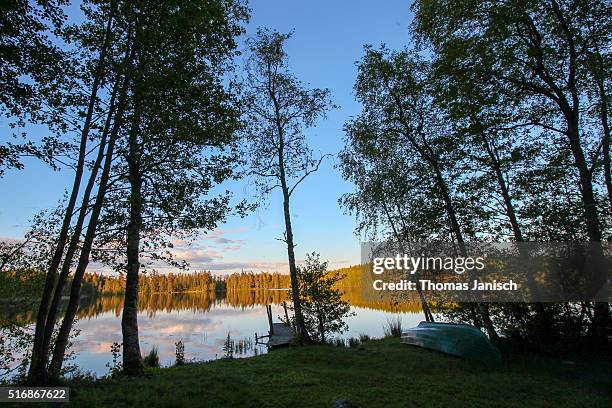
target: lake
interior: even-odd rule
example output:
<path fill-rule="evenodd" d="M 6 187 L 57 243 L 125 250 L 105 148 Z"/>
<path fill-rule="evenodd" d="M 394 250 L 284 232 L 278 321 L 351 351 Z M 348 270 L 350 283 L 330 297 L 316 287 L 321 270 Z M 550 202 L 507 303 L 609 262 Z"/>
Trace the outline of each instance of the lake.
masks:
<path fill-rule="evenodd" d="M 267 334 L 268 324 L 265 303 L 273 303 L 274 322 L 285 312 L 279 302 L 268 302 L 257 293 L 248 293 L 237 298 L 217 297 L 209 293 L 194 294 L 176 293 L 156 296 L 140 300 L 138 320 L 142 354 L 146 354 L 154 347 L 158 349 L 161 365 L 172 365 L 175 360 L 175 342 L 182 341 L 185 347 L 185 359 L 195 361 L 213 360 L 224 356 L 224 347 L 228 333 L 238 349 L 233 357 L 247 357 L 267 352 L 265 345 L 254 345 L 254 334 Z M 72 349 L 76 354 L 70 364 L 75 364 L 82 370 L 101 376 L 108 372 L 107 364 L 112 360 L 110 349 L 114 342 L 121 343 L 121 296 L 107 296 L 83 301 L 75 328 L 81 331 L 74 341 Z M 424 318 L 416 305 L 403 306 L 393 305 L 367 305 L 359 304 L 351 307 L 355 315 L 346 319 L 349 330 L 338 337 L 348 338 L 366 334 L 372 337 L 381 337 L 386 319 L 400 317 L 404 327 L 413 327 Z M 271 298 L 279 299 L 276 294 Z"/>

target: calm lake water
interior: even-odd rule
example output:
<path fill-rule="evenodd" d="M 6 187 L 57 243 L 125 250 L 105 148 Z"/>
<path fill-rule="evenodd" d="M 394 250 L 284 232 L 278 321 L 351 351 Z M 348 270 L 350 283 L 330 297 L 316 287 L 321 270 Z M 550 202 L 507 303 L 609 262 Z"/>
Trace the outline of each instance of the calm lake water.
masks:
<path fill-rule="evenodd" d="M 265 305 L 271 303 L 275 322 L 279 322 L 279 316 L 284 315 L 282 304 L 287 292 L 283 290 L 248 290 L 227 293 L 221 296 L 212 292 L 153 294 L 139 299 L 139 313 L 138 317 L 141 352 L 146 355 L 153 347 L 157 348 L 162 366 L 172 365 L 175 361 L 175 342 L 183 341 L 186 361 L 205 361 L 225 357 L 224 346 L 229 335 L 235 346 L 233 357 L 247 357 L 268 352 L 265 345 L 255 345 L 255 333 L 261 336 L 268 333 L 268 322 Z M 82 299 L 75 326 L 78 331 L 71 349 L 75 357 L 65 364 L 76 365 L 80 370 L 100 376 L 107 374 L 112 357 L 111 350 L 113 343 L 121 343 L 121 317 L 123 297 L 105 295 Z M 365 334 L 375 338 L 383 336 L 385 323 L 389 319 L 401 318 L 403 327 L 414 327 L 424 318 L 417 301 L 387 302 L 371 300 L 367 302 L 356 296 L 351 308 L 355 315 L 346 319 L 349 331 L 337 336 L 345 339 Z M 5 308 L 1 314 L 9 314 L 10 318 L 33 323 L 35 318 L 33 310 L 16 311 Z"/>
<path fill-rule="evenodd" d="M 205 299 L 201 297 L 182 294 L 172 294 L 159 299 L 150 301 L 143 305 L 138 317 L 142 353 L 146 355 L 154 346 L 158 351 L 162 365 L 172 365 L 175 360 L 175 342 L 182 341 L 185 346 L 185 360 L 213 360 L 224 356 L 224 345 L 229 333 L 236 346 L 240 342 L 245 347 L 234 354 L 234 357 L 247 357 L 267 352 L 265 346 L 254 344 L 255 333 L 267 335 L 268 323 L 265 304 L 243 301 L 237 304 L 226 299 Z M 77 354 L 71 363 L 77 365 L 82 371 L 88 371 L 100 376 L 108 372 L 107 364 L 112 360 L 110 349 L 114 342 L 121 343 L 121 297 L 103 299 L 82 308 L 76 327 L 80 332 L 71 349 Z M 383 337 L 383 327 L 387 319 L 401 317 L 403 327 L 413 327 L 424 318 L 420 311 L 391 312 L 374 308 L 353 306 L 352 311 L 356 314 L 346 319 L 349 330 L 338 337 L 348 338 L 366 334 L 372 337 Z M 274 321 L 279 321 L 277 317 L 284 314 L 282 306 L 276 303 L 273 307 Z"/>

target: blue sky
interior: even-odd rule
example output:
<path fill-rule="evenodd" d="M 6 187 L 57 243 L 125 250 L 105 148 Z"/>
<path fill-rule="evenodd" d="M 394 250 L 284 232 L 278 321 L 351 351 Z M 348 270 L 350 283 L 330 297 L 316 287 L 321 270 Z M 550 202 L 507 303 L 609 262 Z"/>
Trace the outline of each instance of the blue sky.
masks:
<path fill-rule="evenodd" d="M 252 11 L 251 20 L 247 28 L 247 34 L 253 34 L 258 27 L 268 27 L 282 32 L 295 31 L 287 46 L 291 69 L 296 76 L 311 87 L 330 88 L 334 103 L 341 108 L 331 112 L 326 120 L 319 121 L 316 127 L 307 131 L 308 140 L 314 151 L 335 155 L 298 187 L 293 195 L 292 212 L 297 258 L 301 261 L 307 252 L 320 252 L 323 259 L 329 260 L 331 268 L 360 263 L 359 238 L 354 235 L 355 220 L 339 207 L 337 198 L 353 189 L 352 185 L 342 180 L 335 157 L 343 145 L 343 125 L 349 118 L 358 114 L 360 108 L 354 97 L 352 89 L 357 71 L 355 64 L 363 54 L 363 45 L 385 43 L 389 48 L 396 49 L 409 45 L 410 1 L 390 0 L 381 1 L 369 0 L 314 0 L 308 1 L 252 0 L 249 5 Z M 190 248 L 182 248 L 178 255 L 189 261 L 194 269 L 208 269 L 220 273 L 244 270 L 287 272 L 285 243 L 278 241 L 284 231 L 281 195 L 276 191 L 262 207 L 245 219 L 233 218 L 197 242 Z M 63 196 L 73 174 L 67 170 L 54 172 L 35 161 L 27 161 L 25 170 L 8 172 L 0 183 L 0 237 L 21 238 L 28 227 L 28 222 L 36 212 L 56 205 Z M 237 194 L 242 194 L 245 186 L 233 186 Z"/>

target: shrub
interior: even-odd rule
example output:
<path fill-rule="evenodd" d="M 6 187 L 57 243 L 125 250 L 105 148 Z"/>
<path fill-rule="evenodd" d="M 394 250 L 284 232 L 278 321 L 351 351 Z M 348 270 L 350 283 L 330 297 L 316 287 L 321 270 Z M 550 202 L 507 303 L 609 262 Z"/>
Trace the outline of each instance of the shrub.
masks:
<path fill-rule="evenodd" d="M 349 303 L 342 298 L 342 292 L 335 286 L 345 276 L 337 271 L 327 271 L 327 262 L 321 262 L 318 253 L 307 254 L 305 265 L 297 267 L 297 274 L 299 286 L 299 294 L 304 322 L 308 332 L 312 338 L 322 343 L 326 343 L 327 336 L 334 333 L 343 333 L 348 327 L 343 318 L 354 315 L 351 311 Z M 293 300 L 291 291 L 289 299 Z"/>
<path fill-rule="evenodd" d="M 112 356 L 112 362 L 107 363 L 106 365 L 109 370 L 108 376 L 113 377 L 121 374 L 123 369 L 121 361 L 122 343 L 115 342 L 111 345 L 110 349 Z"/>
<path fill-rule="evenodd" d="M 175 343 L 175 354 L 176 360 L 175 364 L 176 366 L 180 366 L 185 364 L 184 349 L 184 343 L 181 341 L 179 341 Z"/>

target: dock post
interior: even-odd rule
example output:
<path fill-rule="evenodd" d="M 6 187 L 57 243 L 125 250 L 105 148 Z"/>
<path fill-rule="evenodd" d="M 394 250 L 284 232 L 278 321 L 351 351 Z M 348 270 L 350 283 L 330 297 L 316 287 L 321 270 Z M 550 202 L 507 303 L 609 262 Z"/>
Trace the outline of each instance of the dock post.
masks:
<path fill-rule="evenodd" d="M 268 315 L 269 327 L 269 331 L 270 335 L 272 335 L 274 334 L 272 316 L 272 310 L 271 305 L 266 305 L 266 310 Z"/>
<path fill-rule="evenodd" d="M 283 305 L 284 311 L 285 316 L 287 325 L 289 325 L 291 324 L 289 318 L 287 308 L 286 301 L 283 301 Z"/>

